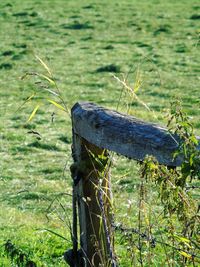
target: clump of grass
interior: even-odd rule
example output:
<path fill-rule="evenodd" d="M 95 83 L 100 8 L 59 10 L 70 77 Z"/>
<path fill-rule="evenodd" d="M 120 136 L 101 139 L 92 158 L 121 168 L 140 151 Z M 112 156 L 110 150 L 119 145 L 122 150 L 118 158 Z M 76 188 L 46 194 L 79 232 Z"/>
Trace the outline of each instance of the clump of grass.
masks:
<path fill-rule="evenodd" d="M 20 107 L 21 108 L 26 104 L 35 99 L 36 99 L 36 105 L 32 111 L 32 112 L 27 120 L 28 124 L 35 116 L 39 109 L 43 104 L 42 102 L 37 100 L 37 96 L 39 93 L 39 100 L 41 99 L 53 105 L 57 108 L 69 114 L 70 114 L 70 112 L 64 99 L 59 89 L 55 79 L 50 69 L 47 65 L 40 57 L 36 55 L 36 58 L 48 74 L 44 74 L 35 72 L 27 72 L 21 77 L 21 81 L 28 77 L 34 77 L 39 78 L 48 83 L 48 85 L 44 84 L 40 81 L 36 81 L 36 85 L 38 85 L 33 89 L 35 89 L 32 94 L 28 97 Z M 48 94 L 52 96 L 56 99 L 58 99 L 58 101 L 48 98 Z"/>

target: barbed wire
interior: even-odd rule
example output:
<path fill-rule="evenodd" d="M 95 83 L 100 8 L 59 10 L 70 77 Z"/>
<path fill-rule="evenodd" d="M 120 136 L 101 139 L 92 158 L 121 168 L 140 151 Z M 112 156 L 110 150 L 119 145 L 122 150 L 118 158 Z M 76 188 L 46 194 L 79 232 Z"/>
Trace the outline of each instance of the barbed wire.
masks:
<path fill-rule="evenodd" d="M 183 248 L 176 247 L 170 244 L 157 239 L 157 238 L 144 232 L 140 232 L 139 229 L 135 228 L 129 228 L 125 227 L 120 223 L 113 223 L 112 226 L 115 231 L 119 231 L 124 234 L 135 234 L 139 236 L 146 241 L 148 241 L 153 249 L 154 248 L 155 248 L 157 244 L 159 244 L 170 247 L 175 250 L 179 252 L 183 252 L 190 256 L 192 259 L 196 258 L 200 259 L 200 256 L 197 255 L 193 253 L 192 254 L 188 253 L 189 252 L 182 249 Z M 191 242 L 195 245 L 195 248 L 199 249 L 199 247 L 195 242 Z M 139 247 L 138 249 L 140 249 Z"/>

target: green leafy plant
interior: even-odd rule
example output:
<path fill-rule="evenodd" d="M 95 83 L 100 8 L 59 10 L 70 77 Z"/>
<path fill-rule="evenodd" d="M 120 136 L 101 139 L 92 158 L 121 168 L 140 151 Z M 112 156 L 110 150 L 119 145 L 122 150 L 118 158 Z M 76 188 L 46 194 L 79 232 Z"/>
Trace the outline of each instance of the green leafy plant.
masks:
<path fill-rule="evenodd" d="M 37 267 L 36 263 L 30 259 L 30 255 L 28 255 L 28 253 L 23 251 L 23 250 L 17 247 L 11 240 L 7 240 L 5 244 L 4 245 L 4 249 L 7 256 L 8 257 L 9 257 L 12 263 L 19 267 Z"/>
<path fill-rule="evenodd" d="M 155 159 L 151 157 L 147 158 L 142 165 L 141 170 L 142 177 L 144 177 L 147 182 L 151 181 L 155 183 L 158 190 L 160 200 L 164 208 L 164 217 L 167 218 L 168 224 L 168 236 L 169 246 L 173 247 L 171 257 L 182 266 L 192 263 L 195 267 L 199 260 L 199 227 L 200 219 L 198 199 L 195 198 L 194 190 L 198 190 L 200 186 L 194 186 L 193 181 L 199 180 L 200 152 L 197 148 L 198 142 L 194 134 L 192 125 L 189 121 L 188 117 L 182 108 L 180 101 L 174 101 L 171 106 L 171 112 L 168 118 L 168 123 L 169 131 L 177 141 L 178 145 L 177 151 L 175 152 L 174 157 L 180 156 L 182 160 L 180 167 L 174 167 L 159 165 Z"/>

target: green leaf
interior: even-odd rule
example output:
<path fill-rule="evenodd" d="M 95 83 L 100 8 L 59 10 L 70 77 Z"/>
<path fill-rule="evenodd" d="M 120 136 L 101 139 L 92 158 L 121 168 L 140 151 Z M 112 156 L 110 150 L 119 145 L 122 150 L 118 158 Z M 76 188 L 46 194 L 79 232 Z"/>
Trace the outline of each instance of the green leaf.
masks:
<path fill-rule="evenodd" d="M 55 81 L 53 80 L 49 77 L 43 74 L 37 74 L 37 76 L 41 77 L 47 80 L 50 84 L 55 85 Z"/>
<path fill-rule="evenodd" d="M 198 145 L 198 141 L 196 137 L 193 135 L 191 137 L 190 135 L 190 140 L 196 145 Z"/>
<path fill-rule="evenodd" d="M 37 105 L 32 112 L 28 120 L 27 119 L 27 123 L 31 121 L 35 115 L 40 106 L 41 105 Z"/>
<path fill-rule="evenodd" d="M 50 76 L 52 76 L 51 72 L 49 68 L 46 64 L 39 56 L 35 55 L 36 58 L 45 69 L 46 69 Z"/>
<path fill-rule="evenodd" d="M 58 108 L 66 112 L 66 109 L 61 105 L 53 100 L 49 99 L 47 100 Z"/>
<path fill-rule="evenodd" d="M 188 238 L 175 235 L 174 236 L 174 237 L 182 242 L 187 246 L 190 248 L 191 248 L 190 244 L 189 243 L 191 242 Z"/>
<path fill-rule="evenodd" d="M 193 154 L 192 154 L 189 159 L 189 163 L 191 167 L 193 164 L 193 160 L 195 155 Z"/>
<path fill-rule="evenodd" d="M 47 91 L 55 96 L 59 96 L 59 94 L 52 90 L 45 88 L 43 89 L 46 91 Z"/>
<path fill-rule="evenodd" d="M 25 100 L 25 103 L 31 100 L 36 94 L 35 92 Z"/>
<path fill-rule="evenodd" d="M 191 259 L 193 257 L 191 255 L 183 251 L 180 251 L 179 253 L 186 258 Z"/>

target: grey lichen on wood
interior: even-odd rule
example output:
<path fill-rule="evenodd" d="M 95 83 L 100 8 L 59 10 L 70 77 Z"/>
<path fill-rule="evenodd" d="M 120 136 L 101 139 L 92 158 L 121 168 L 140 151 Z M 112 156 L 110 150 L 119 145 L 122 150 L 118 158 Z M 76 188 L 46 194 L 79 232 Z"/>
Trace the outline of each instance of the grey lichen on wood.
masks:
<path fill-rule="evenodd" d="M 95 104 L 86 102 L 75 103 L 72 109 L 72 119 L 74 132 L 84 138 L 89 142 L 101 148 L 107 149 L 136 160 L 141 161 L 148 155 L 154 156 L 160 164 L 171 166 L 177 166 L 181 164 L 181 158 L 180 156 L 174 159 L 173 154 L 177 149 L 179 140 L 177 136 L 173 136 L 163 127 L 142 121 L 130 116 L 111 110 L 100 107 Z M 200 144 L 198 148 L 200 151 Z"/>

